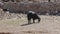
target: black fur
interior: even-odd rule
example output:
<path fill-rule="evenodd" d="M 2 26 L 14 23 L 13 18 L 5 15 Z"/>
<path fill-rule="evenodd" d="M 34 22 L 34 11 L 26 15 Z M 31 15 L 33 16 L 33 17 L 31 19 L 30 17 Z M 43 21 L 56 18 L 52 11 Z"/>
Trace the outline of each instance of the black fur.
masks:
<path fill-rule="evenodd" d="M 39 23 L 41 19 L 39 17 L 35 12 L 31 11 L 32 12 L 28 12 L 27 16 L 28 22 L 29 25 L 31 23 L 31 19 L 33 19 L 33 23 L 35 23 L 35 20 L 38 19 L 38 23 Z"/>

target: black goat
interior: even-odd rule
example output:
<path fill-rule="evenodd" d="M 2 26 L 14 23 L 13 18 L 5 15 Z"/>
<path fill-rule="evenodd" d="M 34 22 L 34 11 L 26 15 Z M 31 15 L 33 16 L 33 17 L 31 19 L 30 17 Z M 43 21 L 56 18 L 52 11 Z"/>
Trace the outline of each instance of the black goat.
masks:
<path fill-rule="evenodd" d="M 41 19 L 39 17 L 35 12 L 31 11 L 29 11 L 27 15 L 28 23 L 29 24 L 31 24 L 31 19 L 33 19 L 33 23 L 35 23 L 35 20 L 38 19 L 38 23 L 39 23 Z"/>

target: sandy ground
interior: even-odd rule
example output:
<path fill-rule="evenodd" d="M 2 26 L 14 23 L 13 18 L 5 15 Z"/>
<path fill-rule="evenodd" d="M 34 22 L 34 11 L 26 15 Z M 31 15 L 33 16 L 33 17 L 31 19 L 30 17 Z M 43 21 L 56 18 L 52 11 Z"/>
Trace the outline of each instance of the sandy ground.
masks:
<path fill-rule="evenodd" d="M 27 25 L 27 21 L 26 17 L 23 17 L 19 19 L 14 19 L 2 20 L 0 22 L 0 32 L 6 32 L 4 33 L 8 32 L 12 34 L 60 34 L 60 16 L 45 16 L 41 15 L 41 17 L 40 15 L 41 19 L 40 23 L 28 24 Z"/>

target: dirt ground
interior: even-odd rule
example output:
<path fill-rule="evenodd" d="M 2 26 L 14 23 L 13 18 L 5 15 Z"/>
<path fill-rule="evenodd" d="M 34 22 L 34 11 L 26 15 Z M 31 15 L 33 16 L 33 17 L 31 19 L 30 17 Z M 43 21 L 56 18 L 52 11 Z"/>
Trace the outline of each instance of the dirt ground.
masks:
<path fill-rule="evenodd" d="M 0 32 L 8 33 L 6 32 L 8 32 L 12 34 L 60 34 L 60 16 L 46 16 L 42 15 L 40 16 L 41 20 L 40 23 L 28 24 L 27 23 L 26 15 L 25 17 L 18 18 L 20 19 L 16 18 L 4 20 L 1 20 L 0 23 Z"/>

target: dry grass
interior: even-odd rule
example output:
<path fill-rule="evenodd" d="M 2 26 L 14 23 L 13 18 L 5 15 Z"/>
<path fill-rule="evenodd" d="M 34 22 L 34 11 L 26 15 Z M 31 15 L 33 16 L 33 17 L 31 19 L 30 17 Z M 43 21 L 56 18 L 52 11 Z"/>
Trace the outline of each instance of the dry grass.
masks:
<path fill-rule="evenodd" d="M 10 32 L 14 34 L 60 34 L 60 16 L 47 16 L 41 15 L 41 17 L 40 15 L 41 19 L 40 23 L 31 24 L 29 25 L 21 26 L 19 25 L 27 24 L 27 18 L 26 17 L 22 17 L 18 19 L 16 18 L 12 19 L 2 20 L 0 22 L 0 32 Z"/>

